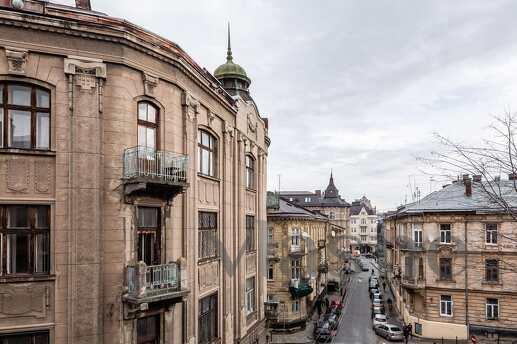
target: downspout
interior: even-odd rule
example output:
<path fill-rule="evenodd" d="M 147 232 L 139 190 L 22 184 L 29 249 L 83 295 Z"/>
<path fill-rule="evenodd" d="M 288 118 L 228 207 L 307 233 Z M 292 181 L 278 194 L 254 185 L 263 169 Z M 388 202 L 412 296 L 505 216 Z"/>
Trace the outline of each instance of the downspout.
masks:
<path fill-rule="evenodd" d="M 73 288 L 72 280 L 73 266 L 74 266 L 72 258 L 72 243 L 73 233 L 72 229 L 73 201 L 73 191 L 72 193 L 74 178 L 73 180 L 74 152 L 74 103 L 73 104 L 74 95 L 73 88 L 74 84 L 73 80 L 74 76 L 72 74 L 68 74 L 68 100 L 69 114 L 70 136 L 69 148 L 70 150 L 69 158 L 68 175 L 68 215 L 67 220 L 69 229 L 67 232 L 68 250 L 67 255 L 67 306 L 67 318 L 68 326 L 66 327 L 67 335 L 67 343 L 73 343 L 73 299 L 69 295 Z"/>
<path fill-rule="evenodd" d="M 465 281 L 465 320 L 467 328 L 467 338 L 470 338 L 469 315 L 469 310 L 468 306 L 469 302 L 468 285 L 468 234 L 467 228 L 468 220 L 466 219 L 464 223 L 464 240 L 465 244 L 464 257 L 464 263 L 465 271 L 464 275 Z"/>

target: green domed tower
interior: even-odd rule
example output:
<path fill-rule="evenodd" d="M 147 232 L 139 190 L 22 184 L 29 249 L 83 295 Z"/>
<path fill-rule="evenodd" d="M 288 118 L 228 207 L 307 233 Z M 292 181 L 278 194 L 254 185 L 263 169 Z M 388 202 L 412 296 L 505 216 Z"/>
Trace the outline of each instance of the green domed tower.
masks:
<path fill-rule="evenodd" d="M 228 37 L 227 58 L 225 63 L 216 68 L 214 75 L 221 83 L 224 89 L 233 96 L 239 95 L 246 100 L 252 100 L 249 94 L 249 88 L 251 81 L 248 77 L 246 72 L 243 67 L 233 62 L 230 37 L 230 27 L 228 23 Z"/>

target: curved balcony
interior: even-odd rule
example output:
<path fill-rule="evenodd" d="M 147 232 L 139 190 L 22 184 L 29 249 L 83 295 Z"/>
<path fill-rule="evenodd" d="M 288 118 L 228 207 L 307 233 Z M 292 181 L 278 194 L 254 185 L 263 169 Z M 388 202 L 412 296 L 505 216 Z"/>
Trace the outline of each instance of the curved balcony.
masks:
<path fill-rule="evenodd" d="M 146 147 L 137 146 L 130 148 L 124 150 L 124 163 L 123 178 L 125 195 L 130 195 L 139 194 L 160 196 L 166 199 L 171 199 L 176 195 L 184 191 L 188 187 L 187 178 L 188 156 L 172 152 L 156 150 Z"/>
<path fill-rule="evenodd" d="M 293 279 L 290 283 L 289 290 L 291 294 L 292 297 L 296 299 L 297 298 L 305 297 L 313 292 L 313 288 L 309 285 L 307 280 L 302 279 L 302 280 L 297 279 Z"/>

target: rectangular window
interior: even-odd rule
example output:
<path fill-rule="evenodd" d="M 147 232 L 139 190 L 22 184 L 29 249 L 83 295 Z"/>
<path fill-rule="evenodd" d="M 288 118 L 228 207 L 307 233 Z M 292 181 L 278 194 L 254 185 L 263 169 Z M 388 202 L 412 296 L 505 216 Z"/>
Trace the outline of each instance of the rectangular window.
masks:
<path fill-rule="evenodd" d="M 215 137 L 206 131 L 202 130 L 199 130 L 198 135 L 198 172 L 204 175 L 215 177 L 217 176 L 216 170 L 217 162 L 217 153 L 216 146 L 217 142 Z"/>
<path fill-rule="evenodd" d="M 256 217 L 247 215 L 246 218 L 246 252 L 251 252 L 256 250 L 255 243 L 255 218 Z"/>
<path fill-rule="evenodd" d="M 498 260 L 496 259 L 487 259 L 485 262 L 485 280 L 491 282 L 497 282 L 499 278 Z"/>
<path fill-rule="evenodd" d="M 424 279 L 424 262 L 422 257 L 420 257 L 418 263 L 418 277 L 420 280 Z"/>
<path fill-rule="evenodd" d="M 411 279 L 413 278 L 413 265 L 414 265 L 412 256 L 406 256 L 405 259 L 405 277 Z"/>
<path fill-rule="evenodd" d="M 50 271 L 50 206 L 41 206 L 9 205 L 7 206 L 0 206 L 0 243 L 1 261 L 6 262 L 5 266 L 1 266 L 0 275 L 5 274 L 9 275 L 26 274 L 48 274 Z"/>
<path fill-rule="evenodd" d="M 439 263 L 440 261 L 440 279 L 443 280 L 452 280 L 452 259 L 450 258 L 440 258 Z"/>
<path fill-rule="evenodd" d="M 217 339 L 218 335 L 218 298 L 217 294 L 215 294 L 201 299 L 199 302 L 199 315 L 198 322 L 199 331 L 198 344 L 207 344 L 211 343 Z"/>
<path fill-rule="evenodd" d="M 420 224 L 414 224 L 412 225 L 413 229 L 413 234 L 414 246 L 415 248 L 419 248 L 422 247 L 422 225 Z"/>
<path fill-rule="evenodd" d="M 153 315 L 155 316 L 150 316 L 137 319 L 137 344 L 160 344 L 160 315 Z"/>
<path fill-rule="evenodd" d="M 291 305 L 292 305 L 292 310 L 291 308 L 292 313 L 298 313 L 300 310 L 300 303 L 297 299 L 296 301 L 293 301 Z"/>
<path fill-rule="evenodd" d="M 499 317 L 499 304 L 498 299 L 488 298 L 486 301 L 486 319 L 489 320 L 497 320 Z"/>
<path fill-rule="evenodd" d="M 255 293 L 255 277 L 251 277 L 251 278 L 246 279 L 246 292 L 245 290 L 246 298 L 246 308 L 247 314 L 251 314 L 251 313 L 255 312 L 255 298 L 256 300 Z"/>
<path fill-rule="evenodd" d="M 301 239 L 301 235 L 300 230 L 301 229 L 295 228 L 292 230 L 291 241 L 291 246 L 296 248 L 300 246 Z"/>
<path fill-rule="evenodd" d="M 268 280 L 273 280 L 274 278 L 274 264 L 270 263 L 268 266 Z"/>
<path fill-rule="evenodd" d="M 452 316 L 452 308 L 453 304 L 452 300 L 452 296 L 448 295 L 441 295 L 440 304 L 440 315 L 443 316 Z"/>
<path fill-rule="evenodd" d="M 200 259 L 202 259 L 218 257 L 218 246 L 219 244 L 217 226 L 217 213 L 213 212 L 199 212 L 198 217 L 199 239 L 198 246 L 198 254 Z"/>
<path fill-rule="evenodd" d="M 301 275 L 301 259 L 292 259 L 291 262 L 291 279 L 300 279 Z"/>
<path fill-rule="evenodd" d="M 160 221 L 159 213 L 160 209 L 155 207 L 137 207 L 137 228 L 138 248 L 137 257 L 138 261 L 142 261 L 148 265 L 155 265 L 160 263 Z"/>
<path fill-rule="evenodd" d="M 49 339 L 49 335 L 48 331 L 41 331 L 37 332 L 8 334 L 0 334 L 0 344 L 48 344 L 50 343 Z"/>
<path fill-rule="evenodd" d="M 246 155 L 245 159 L 246 167 L 246 187 L 249 189 L 254 189 L 255 187 L 255 161 L 253 157 L 249 155 Z"/>
<path fill-rule="evenodd" d="M 443 244 L 447 244 L 451 243 L 451 225 L 449 224 L 440 224 L 440 242 Z"/>
<path fill-rule="evenodd" d="M 306 202 L 304 203 L 310 203 L 311 202 L 311 198 L 309 197 L 305 197 L 304 201 Z"/>
<path fill-rule="evenodd" d="M 486 244 L 495 245 L 497 244 L 498 237 L 497 228 L 497 224 L 495 223 L 487 223 L 486 225 L 485 223 L 486 239 Z"/>
<path fill-rule="evenodd" d="M 273 243 L 274 238 L 273 229 L 272 227 L 268 227 L 268 235 L 267 239 L 268 243 L 269 244 Z"/>

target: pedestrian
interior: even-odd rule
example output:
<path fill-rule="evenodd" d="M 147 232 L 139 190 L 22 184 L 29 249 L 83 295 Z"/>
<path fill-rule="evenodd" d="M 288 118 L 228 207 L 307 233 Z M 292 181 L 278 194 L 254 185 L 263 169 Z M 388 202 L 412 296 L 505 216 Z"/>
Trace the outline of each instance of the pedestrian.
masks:
<path fill-rule="evenodd" d="M 407 326 L 408 328 L 409 335 L 412 339 L 412 325 L 410 322 Z"/>
<path fill-rule="evenodd" d="M 409 343 L 408 342 L 409 332 L 409 327 L 408 325 L 404 325 L 403 328 L 403 333 L 405 341 L 405 344 Z"/>

